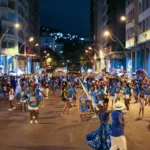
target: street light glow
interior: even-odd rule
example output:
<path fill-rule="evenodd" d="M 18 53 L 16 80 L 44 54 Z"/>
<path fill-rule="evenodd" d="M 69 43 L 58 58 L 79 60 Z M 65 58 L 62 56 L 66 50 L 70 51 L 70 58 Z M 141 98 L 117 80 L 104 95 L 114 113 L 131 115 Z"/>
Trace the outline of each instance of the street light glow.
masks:
<path fill-rule="evenodd" d="M 126 19 L 126 16 L 121 16 L 120 20 L 121 18 L 121 21 L 126 21 L 127 17 Z"/>
<path fill-rule="evenodd" d="M 85 50 L 86 53 L 88 53 L 88 50 Z"/>
<path fill-rule="evenodd" d="M 89 46 L 88 49 L 91 50 L 92 50 L 92 47 Z"/>
<path fill-rule="evenodd" d="M 35 38 L 31 37 L 29 38 L 29 42 L 31 42 L 35 40 L 33 39 Z"/>
<path fill-rule="evenodd" d="M 39 46 L 38 42 L 36 45 L 35 43 L 35 47 Z"/>
<path fill-rule="evenodd" d="M 110 34 L 110 32 L 109 31 L 105 31 L 104 34 L 104 36 L 109 36 Z"/>
<path fill-rule="evenodd" d="M 17 23 L 13 26 L 17 29 L 21 26 L 19 25 L 21 24 Z"/>

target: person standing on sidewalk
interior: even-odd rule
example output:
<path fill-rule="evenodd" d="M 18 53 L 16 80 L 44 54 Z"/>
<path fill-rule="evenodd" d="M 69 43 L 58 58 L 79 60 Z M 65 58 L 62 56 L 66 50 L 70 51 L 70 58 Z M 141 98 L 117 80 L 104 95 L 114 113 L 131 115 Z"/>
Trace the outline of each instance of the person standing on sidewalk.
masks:
<path fill-rule="evenodd" d="M 125 109 L 125 105 L 122 103 L 118 101 L 119 102 L 115 103 L 113 107 L 114 107 L 114 111 L 112 113 L 112 123 L 111 138 L 111 149 L 109 150 L 127 150 L 127 146 L 126 139 L 124 135 L 124 124 L 125 126 L 124 120 L 124 116 L 122 110 Z"/>

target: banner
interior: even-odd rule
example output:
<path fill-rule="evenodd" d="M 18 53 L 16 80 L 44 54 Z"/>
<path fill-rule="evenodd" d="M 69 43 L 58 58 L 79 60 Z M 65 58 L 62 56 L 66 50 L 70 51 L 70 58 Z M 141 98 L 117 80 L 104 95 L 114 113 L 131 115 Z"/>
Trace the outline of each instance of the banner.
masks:
<path fill-rule="evenodd" d="M 95 110 L 99 110 L 94 102 L 93 97 L 92 99 L 91 94 L 90 96 L 87 90 L 83 84 L 79 78 L 79 80 L 80 82 L 83 89 L 83 90 L 87 96 L 90 101 L 91 99 L 93 107 L 94 107 L 97 109 Z"/>

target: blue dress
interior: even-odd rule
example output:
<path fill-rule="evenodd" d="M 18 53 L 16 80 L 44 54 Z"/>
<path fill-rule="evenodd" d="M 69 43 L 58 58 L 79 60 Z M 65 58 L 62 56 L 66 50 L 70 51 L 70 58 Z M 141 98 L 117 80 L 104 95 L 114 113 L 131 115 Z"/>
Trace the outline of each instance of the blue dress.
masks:
<path fill-rule="evenodd" d="M 109 113 L 105 111 L 104 111 L 99 114 L 98 115 L 100 119 L 101 123 L 100 122 L 100 127 L 95 131 L 92 132 L 87 135 L 86 136 L 86 143 L 92 147 L 93 149 L 98 150 L 109 150 L 111 146 L 111 141 L 110 137 L 111 133 L 111 127 L 109 123 L 108 124 L 109 117 Z"/>

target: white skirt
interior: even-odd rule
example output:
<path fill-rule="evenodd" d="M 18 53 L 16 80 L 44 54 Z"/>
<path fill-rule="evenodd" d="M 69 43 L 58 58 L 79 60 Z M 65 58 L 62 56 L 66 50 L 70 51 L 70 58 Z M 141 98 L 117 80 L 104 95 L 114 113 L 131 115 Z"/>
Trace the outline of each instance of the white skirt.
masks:
<path fill-rule="evenodd" d="M 26 103 L 28 101 L 25 99 L 26 100 L 22 99 L 19 101 L 22 103 Z"/>
<path fill-rule="evenodd" d="M 145 100 L 143 99 L 141 99 L 139 103 L 139 108 L 144 108 L 145 106 Z"/>
<path fill-rule="evenodd" d="M 14 95 L 9 95 L 9 100 L 13 101 L 12 100 L 14 99 Z"/>
<path fill-rule="evenodd" d="M 120 98 L 120 93 L 115 93 L 115 99 Z"/>
<path fill-rule="evenodd" d="M 130 99 L 130 95 L 129 94 L 125 94 L 124 97 L 126 99 Z"/>
<path fill-rule="evenodd" d="M 29 104 L 28 106 L 28 110 L 38 110 L 40 108 L 36 107 L 31 107 Z"/>

